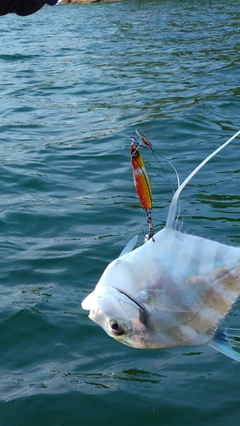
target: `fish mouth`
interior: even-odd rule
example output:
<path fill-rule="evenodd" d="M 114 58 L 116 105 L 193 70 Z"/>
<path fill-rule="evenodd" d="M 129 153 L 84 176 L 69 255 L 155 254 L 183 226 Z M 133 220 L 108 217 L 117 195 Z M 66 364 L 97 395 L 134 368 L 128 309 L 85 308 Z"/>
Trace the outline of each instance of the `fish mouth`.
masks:
<path fill-rule="evenodd" d="M 92 309 L 92 306 L 95 306 L 96 302 L 96 300 L 94 292 L 91 292 L 91 293 L 87 295 L 81 303 L 82 309 L 89 311 L 93 310 Z"/>
<path fill-rule="evenodd" d="M 124 291 L 119 289 L 115 287 L 114 287 L 118 292 L 122 294 L 130 300 L 137 305 L 140 311 L 139 312 L 139 319 L 143 325 L 145 325 L 147 328 L 147 322 L 149 314 L 146 308 L 140 303 L 134 299 L 134 298 Z"/>
<path fill-rule="evenodd" d="M 147 327 L 149 315 L 149 313 L 145 307 L 139 302 L 137 301 L 130 295 L 126 292 L 115 287 L 112 287 L 113 290 L 123 295 L 130 303 L 132 305 L 134 304 L 138 309 L 139 320 L 143 325 Z M 82 302 L 81 305 L 84 310 L 86 310 L 90 311 L 89 316 L 92 320 L 96 322 L 93 317 L 94 317 L 99 308 L 99 298 L 95 291 L 94 291 L 88 295 Z M 122 300 L 121 305 L 123 302 Z"/>

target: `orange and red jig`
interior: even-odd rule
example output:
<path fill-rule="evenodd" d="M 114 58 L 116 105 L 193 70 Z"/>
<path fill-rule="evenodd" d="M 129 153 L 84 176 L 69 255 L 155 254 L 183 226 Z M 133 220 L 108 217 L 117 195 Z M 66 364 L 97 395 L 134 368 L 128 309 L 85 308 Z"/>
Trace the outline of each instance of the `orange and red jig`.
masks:
<path fill-rule="evenodd" d="M 152 220 L 151 216 L 152 202 L 152 192 L 150 182 L 146 170 L 143 159 L 140 152 L 139 147 L 140 145 L 137 140 L 133 137 L 131 137 L 131 144 L 130 149 L 132 166 L 133 176 L 134 183 L 138 197 L 143 208 L 146 212 L 147 216 L 147 220 L 149 228 L 149 232 L 148 239 L 152 238 L 154 234 Z"/>

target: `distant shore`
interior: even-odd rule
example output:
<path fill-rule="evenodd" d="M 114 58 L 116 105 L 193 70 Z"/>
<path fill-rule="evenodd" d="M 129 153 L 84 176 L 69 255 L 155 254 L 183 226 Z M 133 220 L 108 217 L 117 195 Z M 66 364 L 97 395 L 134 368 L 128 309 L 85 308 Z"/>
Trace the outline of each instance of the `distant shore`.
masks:
<path fill-rule="evenodd" d="M 113 2 L 120 1 L 122 0 L 62 0 L 61 3 L 62 4 L 81 4 L 98 3 L 108 3 Z"/>

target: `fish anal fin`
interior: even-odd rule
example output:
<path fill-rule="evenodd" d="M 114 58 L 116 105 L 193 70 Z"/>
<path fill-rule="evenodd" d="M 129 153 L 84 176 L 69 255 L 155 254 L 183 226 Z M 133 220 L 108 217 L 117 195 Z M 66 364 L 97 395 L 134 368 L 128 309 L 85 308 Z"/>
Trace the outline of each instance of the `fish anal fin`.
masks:
<path fill-rule="evenodd" d="M 215 333 L 213 338 L 209 344 L 212 347 L 223 354 L 239 362 L 240 362 L 240 328 L 234 329 L 226 329 L 220 326 Z"/>

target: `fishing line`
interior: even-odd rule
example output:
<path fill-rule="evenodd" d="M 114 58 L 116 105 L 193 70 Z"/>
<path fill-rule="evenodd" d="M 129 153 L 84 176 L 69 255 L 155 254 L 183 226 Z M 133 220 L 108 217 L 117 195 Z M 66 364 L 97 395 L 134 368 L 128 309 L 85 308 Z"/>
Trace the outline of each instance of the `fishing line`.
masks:
<path fill-rule="evenodd" d="M 146 136 L 144 132 L 140 132 L 137 128 L 136 133 L 139 138 L 140 138 L 141 142 L 138 144 L 144 148 L 146 148 L 150 149 L 150 150 L 154 156 L 158 164 L 167 163 L 173 170 L 176 176 L 177 182 L 177 188 L 181 187 L 180 186 L 180 180 L 179 175 L 176 169 L 173 164 L 159 153 L 152 148 L 152 144 Z M 163 180 L 164 180 L 171 186 L 173 194 L 174 196 L 175 190 L 174 186 L 172 183 L 167 173 L 163 168 L 162 170 L 165 176 L 166 177 L 162 176 Z M 181 202 L 179 198 L 177 206 L 178 206 L 178 214 L 177 212 L 176 222 L 177 222 L 180 216 L 181 206 Z M 161 158 L 161 160 L 158 159 Z"/>
<path fill-rule="evenodd" d="M 167 163 L 173 170 L 176 176 L 177 182 L 177 187 L 181 186 L 180 185 L 180 181 L 178 173 L 176 169 L 172 163 L 156 151 L 152 148 L 152 144 L 146 136 L 144 132 L 141 132 L 141 134 L 137 128 L 136 133 L 140 139 L 143 144 L 140 143 L 140 146 L 144 147 L 149 149 L 155 157 L 156 161 L 160 164 L 163 163 Z M 166 177 L 165 181 L 166 180 L 171 186 L 174 194 L 175 191 L 174 186 L 170 180 L 167 173 L 163 170 L 164 173 Z M 158 159 L 161 158 L 161 161 Z"/>
<path fill-rule="evenodd" d="M 219 152 L 229 144 L 239 135 L 240 135 L 240 130 L 235 133 L 235 134 L 219 147 L 214 151 L 197 166 L 192 172 L 182 183 L 178 188 L 174 195 L 169 208 L 169 211 L 166 224 L 166 228 L 174 228 L 174 224 L 176 223 L 176 209 L 179 199 L 179 197 L 182 191 L 187 184 L 202 167 Z"/>
<path fill-rule="evenodd" d="M 149 233 L 146 237 L 148 241 L 151 238 L 153 238 L 154 232 L 152 218 L 152 197 L 151 186 L 139 148 L 141 147 L 149 149 L 154 156 L 158 164 L 165 162 L 172 168 L 176 176 L 178 188 L 180 187 L 180 181 L 178 173 L 176 169 L 170 161 L 166 159 L 152 148 L 152 144 L 143 132 L 140 133 L 137 129 L 136 133 L 140 140 L 139 142 L 134 136 L 131 136 L 131 145 L 130 149 L 131 155 L 132 165 L 134 182 L 137 194 L 139 198 L 141 204 L 146 213 L 147 217 L 148 229 Z M 163 173 L 166 175 L 163 178 L 171 187 L 173 191 L 173 195 L 175 193 L 174 186 L 171 182 L 166 172 L 163 169 Z M 177 220 L 180 215 L 180 202 L 178 202 L 178 211 Z M 148 204 L 144 203 L 147 199 Z M 141 181 L 141 177 L 143 177 L 143 181 Z M 162 160 L 160 162 L 158 157 Z"/>

